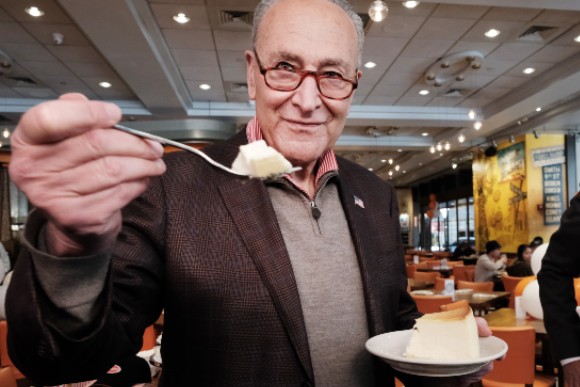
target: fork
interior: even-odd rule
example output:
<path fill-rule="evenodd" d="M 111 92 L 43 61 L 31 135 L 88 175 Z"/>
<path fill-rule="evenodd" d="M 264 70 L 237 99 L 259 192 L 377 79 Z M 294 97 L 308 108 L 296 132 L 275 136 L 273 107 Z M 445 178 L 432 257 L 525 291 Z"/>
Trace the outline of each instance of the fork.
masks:
<path fill-rule="evenodd" d="M 225 171 L 238 176 L 251 177 L 250 175 L 234 170 L 212 159 L 206 154 L 198 149 L 173 140 L 172 140 L 135 129 L 117 124 L 112 126 L 114 128 L 131 134 L 140 137 L 158 142 L 165 145 L 170 145 L 195 154 L 199 156 L 212 165 Z M 288 174 L 301 169 L 300 167 L 294 167 L 287 171 L 283 172 Z"/>

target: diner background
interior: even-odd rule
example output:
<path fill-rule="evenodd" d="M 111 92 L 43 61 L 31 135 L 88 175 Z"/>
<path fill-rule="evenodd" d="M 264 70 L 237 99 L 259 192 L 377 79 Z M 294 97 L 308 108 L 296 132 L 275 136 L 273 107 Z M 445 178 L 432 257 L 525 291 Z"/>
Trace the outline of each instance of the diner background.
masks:
<path fill-rule="evenodd" d="M 363 36 L 362 22 L 344 1 L 283 0 L 261 3 L 255 13 L 254 49 L 247 51 L 249 97 L 256 100 L 256 116 L 243 131 L 224 143 L 205 148 L 208 154 L 229 165 L 241 144 L 263 138 L 301 170 L 283 178 L 260 181 L 227 174 L 186 153 L 173 153 L 161 161 L 161 146 L 108 128 L 122 118 L 118 107 L 69 94 L 26 112 L 12 138 L 11 176 L 36 208 L 25 227 L 25 249 L 19 258 L 7 299 L 10 353 L 16 366 L 35 382 L 48 383 L 90 379 L 137 349 L 144 330 L 164 311 L 161 385 L 209 384 L 214 385 L 394 385 L 394 371 L 384 363 L 373 360 L 362 346 L 369 336 L 412 327 L 419 314 L 407 290 L 397 204 L 393 187 L 363 168 L 334 155 L 332 148 L 342 130 L 358 78 Z M 410 385 L 465 385 L 477 380 L 490 369 L 486 366 L 473 374 L 447 379 L 398 374 L 399 378 Z M 111 169 L 104 174 L 95 174 L 95 158 Z M 479 320 L 481 335 L 490 335 L 483 319 Z M 83 207 L 82 216 L 65 210 L 73 207 Z M 48 146 L 59 148 L 58 152 L 42 152 Z M 112 157 L 123 167 L 102 159 Z M 46 347 L 44 351 L 32 351 L 39 345 Z"/>
<path fill-rule="evenodd" d="M 532 152 L 564 143 L 562 136 L 544 136 L 537 138 L 531 135 L 517 136 L 515 142 L 526 144 L 525 175 L 515 183 L 529 196 L 519 202 L 518 211 L 511 217 L 511 187 L 508 180 L 504 180 L 497 169 L 483 172 L 479 169 L 473 176 L 472 169 L 468 170 L 469 177 L 453 175 L 455 182 L 464 182 L 461 186 L 470 192 L 457 194 L 451 187 L 460 184 L 447 184 L 445 179 L 438 177 L 423 182 L 421 186 L 397 192 L 400 205 L 411 218 L 408 243 L 410 247 L 418 248 L 424 252 L 438 252 L 442 250 L 451 250 L 451 244 L 468 234 L 470 239 L 477 240 L 477 248 L 480 253 L 485 253 L 485 242 L 494 238 L 500 239 L 509 258 L 514 256 L 517 244 L 530 240 L 531 236 L 540 233 L 547 239 L 557 226 L 553 224 L 545 224 L 544 211 L 538 208 L 538 203 L 543 203 L 541 184 L 535 184 L 543 180 L 540 167 L 534 165 L 530 156 Z M 425 216 L 429 201 L 424 199 L 434 192 L 437 196 L 439 209 L 448 209 L 456 214 L 455 222 L 449 217 L 435 216 L 431 217 Z M 473 168 L 483 165 L 492 165 L 501 161 L 500 156 L 494 156 L 479 160 L 481 156 L 477 156 Z M 507 149 L 514 144 L 506 140 L 499 142 L 498 149 Z M 515 225 L 517 237 L 509 238 L 511 233 L 504 231 Z M 565 193 L 568 184 L 565 179 L 562 184 Z M 476 189 L 475 197 L 482 200 L 474 200 L 474 186 Z M 566 169 L 574 166 L 562 164 Z M 471 183 L 474 175 L 479 179 Z M 463 216 L 460 208 L 465 210 Z M 452 231 L 455 223 L 455 233 Z"/>

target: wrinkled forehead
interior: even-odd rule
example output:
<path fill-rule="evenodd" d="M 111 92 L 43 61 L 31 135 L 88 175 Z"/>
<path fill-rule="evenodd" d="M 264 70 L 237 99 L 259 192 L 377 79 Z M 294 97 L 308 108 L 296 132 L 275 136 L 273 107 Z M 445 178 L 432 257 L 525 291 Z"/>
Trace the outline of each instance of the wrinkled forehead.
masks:
<path fill-rule="evenodd" d="M 261 53 L 288 53 L 300 57 L 306 62 L 314 64 L 333 63 L 342 63 L 354 70 L 357 66 L 358 58 L 358 37 L 355 27 L 348 14 L 340 7 L 325 0 L 280 0 L 267 11 L 258 29 L 256 39 L 256 49 Z"/>

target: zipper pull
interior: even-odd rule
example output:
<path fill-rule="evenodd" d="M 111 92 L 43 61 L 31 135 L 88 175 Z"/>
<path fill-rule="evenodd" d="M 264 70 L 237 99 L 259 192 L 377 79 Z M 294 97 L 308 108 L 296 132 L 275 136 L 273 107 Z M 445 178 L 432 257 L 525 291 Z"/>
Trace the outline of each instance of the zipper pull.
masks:
<path fill-rule="evenodd" d="M 320 218 L 321 214 L 321 212 L 319 208 L 317 207 L 315 202 L 313 201 L 311 201 L 311 207 L 312 215 L 315 220 L 317 220 Z"/>

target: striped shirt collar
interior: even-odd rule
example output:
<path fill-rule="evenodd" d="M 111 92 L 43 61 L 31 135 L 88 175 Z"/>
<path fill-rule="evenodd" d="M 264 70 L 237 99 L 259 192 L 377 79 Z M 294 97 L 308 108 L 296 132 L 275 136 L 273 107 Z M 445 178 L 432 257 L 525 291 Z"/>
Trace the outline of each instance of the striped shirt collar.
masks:
<path fill-rule="evenodd" d="M 327 149 L 321 156 L 317 162 L 318 166 L 315 179 L 316 186 L 318 186 L 319 180 L 327 173 L 331 171 L 338 171 L 338 165 L 334 151 L 331 149 Z M 263 139 L 263 132 L 255 116 L 248 124 L 246 127 L 246 134 L 249 143 Z M 284 176 L 296 186 L 300 188 L 289 174 Z"/>

